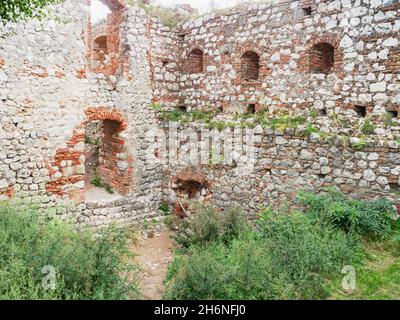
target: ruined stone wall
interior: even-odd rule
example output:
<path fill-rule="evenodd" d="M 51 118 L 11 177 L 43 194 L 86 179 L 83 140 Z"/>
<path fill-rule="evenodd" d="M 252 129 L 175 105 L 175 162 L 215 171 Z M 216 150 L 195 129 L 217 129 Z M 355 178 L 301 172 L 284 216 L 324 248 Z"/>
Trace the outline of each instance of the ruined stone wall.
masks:
<path fill-rule="evenodd" d="M 114 26 L 103 30 L 113 48 L 112 62 L 104 69 L 93 69 L 93 37 L 86 1 L 68 0 L 52 8 L 56 18 L 5 25 L 0 31 L 0 201 L 8 200 L 17 207 L 35 205 L 49 214 L 71 219 L 80 225 L 101 226 L 115 221 L 122 224 L 157 215 L 157 208 L 162 201 L 174 202 L 174 198 L 186 192 L 189 197 L 199 197 L 223 207 L 239 204 L 250 213 L 269 203 L 277 206 L 292 198 L 297 189 L 337 184 L 343 191 L 367 198 L 383 195 L 398 203 L 398 193 L 400 164 L 398 145 L 399 129 L 380 127 L 373 134 L 385 138 L 358 151 L 350 146 L 327 144 L 314 137 L 306 138 L 289 131 L 283 134 L 265 129 L 259 136 L 254 170 L 242 177 L 233 166 L 210 165 L 149 161 L 149 151 L 155 144 L 146 138 L 149 130 L 162 127 L 163 123 L 151 105 L 158 103 L 168 107 L 209 108 L 214 109 L 221 107 L 226 111 L 242 109 L 250 104 L 259 109 L 264 106 L 288 107 L 293 111 L 313 107 L 334 115 L 353 105 L 366 105 L 368 112 L 385 107 L 398 111 L 399 99 L 398 45 L 399 7 L 397 0 L 390 6 L 388 0 L 360 1 L 294 1 L 255 5 L 246 10 L 218 16 L 214 14 L 181 24 L 179 30 L 169 30 L 137 8 L 126 6 L 118 0 L 103 1 L 119 12 L 108 23 Z M 92 134 L 89 123 L 99 121 L 99 171 L 102 179 L 114 189 L 114 195 L 87 196 L 90 183 L 85 166 L 85 145 Z M 331 73 L 310 74 L 307 70 L 312 59 L 319 70 L 332 69 Z M 330 46 L 312 46 L 322 41 L 335 49 L 332 56 L 321 56 Z M 348 113 L 348 121 L 358 124 L 359 120 L 354 113 Z M 323 116 L 316 120 L 322 127 L 328 122 Z M 184 136 L 180 148 L 185 146 L 187 140 Z M 344 128 L 345 133 L 350 135 L 352 129 Z"/>
<path fill-rule="evenodd" d="M 88 8 L 81 0 L 69 0 L 52 8 L 58 19 L 48 18 L 43 21 L 33 20 L 17 24 L 8 23 L 1 31 L 0 50 L 1 65 L 0 72 L 1 121 L 0 140 L 0 202 L 9 199 L 13 204 L 25 206 L 33 204 L 51 215 L 58 215 L 82 224 L 98 226 L 114 221 L 127 223 L 147 215 L 154 215 L 154 207 L 161 197 L 157 174 L 152 167 L 145 167 L 141 147 L 146 125 L 152 126 L 151 112 L 147 108 L 152 99 L 148 56 L 149 42 L 146 36 L 146 18 L 135 8 L 124 11 L 124 23 L 120 25 L 121 53 L 118 59 L 120 73 L 109 77 L 101 73 L 91 72 L 90 58 L 87 54 L 88 44 Z M 109 148 L 106 152 L 113 156 L 106 159 L 103 175 L 118 192 L 109 199 L 86 199 L 85 170 L 85 123 L 92 121 L 109 121 L 117 120 L 124 130 L 116 130 L 116 134 L 103 140 Z M 132 49 L 128 48 L 128 38 L 136 44 Z M 126 63 L 132 67 L 127 71 Z"/>
<path fill-rule="evenodd" d="M 239 206 L 247 212 L 254 214 L 269 206 L 275 209 L 288 210 L 297 205 L 294 201 L 298 192 L 302 190 L 314 192 L 324 187 L 335 186 L 347 194 L 360 199 L 371 199 L 382 196 L 386 197 L 400 208 L 400 145 L 387 142 L 372 144 L 361 150 L 350 146 L 337 138 L 329 142 L 322 139 L 317 134 L 307 137 L 299 130 L 288 129 L 283 132 L 269 128 L 255 127 L 254 132 L 254 145 L 247 140 L 245 130 L 228 128 L 220 132 L 220 151 L 210 153 L 210 163 L 199 165 L 201 155 L 199 147 L 204 141 L 193 146 L 193 142 L 181 140 L 178 144 L 178 157 L 173 160 L 174 153 L 170 153 L 164 182 L 165 194 L 165 201 L 175 209 L 180 190 L 176 180 L 191 184 L 201 184 L 210 195 L 205 199 L 221 208 L 229 208 L 233 206 Z M 238 161 L 227 162 L 223 149 L 229 144 L 234 147 L 234 139 L 246 141 L 239 148 L 240 152 L 233 157 Z M 200 124 L 192 124 L 188 127 L 180 125 L 178 132 L 193 131 L 200 138 L 206 128 Z M 254 146 L 254 160 L 252 168 L 240 164 L 239 157 L 247 157 L 249 162 L 253 157 L 247 148 Z M 196 150 L 192 159 L 196 159 L 192 164 L 188 161 L 190 150 Z M 193 200 L 199 199 L 200 193 Z"/>
<path fill-rule="evenodd" d="M 147 35 L 150 42 L 150 46 L 148 54 L 151 70 L 151 77 L 153 93 L 153 103 L 158 103 L 167 106 L 179 106 L 180 102 L 180 96 L 179 79 L 180 75 L 179 54 L 180 38 L 178 34 L 172 31 L 168 27 L 164 27 L 156 18 L 148 18 L 147 27 Z"/>
<path fill-rule="evenodd" d="M 312 1 L 304 0 L 294 1 L 280 0 L 267 3 L 250 5 L 249 7 L 224 14 L 212 14 L 181 24 L 180 28 L 186 35 L 182 41 L 181 64 L 183 68 L 180 85 L 185 103 L 190 108 L 204 108 L 245 109 L 248 104 L 256 104 L 257 108 L 276 106 L 281 108 L 296 109 L 313 107 L 337 113 L 357 105 L 367 106 L 369 111 L 380 111 L 386 108 L 398 110 L 400 101 L 400 80 L 398 55 L 399 51 L 400 3 L 396 0 L 352 0 Z M 243 55 L 250 50 L 259 56 L 259 79 L 244 79 L 241 75 L 243 64 Z M 199 73 L 191 73 L 185 61 L 191 57 L 190 52 L 196 47 L 204 52 L 204 71 Z M 331 57 L 326 58 L 315 56 L 318 51 L 318 44 L 330 45 L 334 51 Z M 328 72 L 309 72 L 317 67 L 319 57 L 325 65 L 332 59 Z M 319 53 L 325 49 L 319 46 Z"/>

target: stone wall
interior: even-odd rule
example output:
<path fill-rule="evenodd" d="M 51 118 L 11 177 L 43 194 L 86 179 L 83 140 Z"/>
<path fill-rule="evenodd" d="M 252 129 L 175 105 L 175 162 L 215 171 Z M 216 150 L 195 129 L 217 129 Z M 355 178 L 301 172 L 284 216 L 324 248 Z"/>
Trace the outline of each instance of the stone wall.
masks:
<path fill-rule="evenodd" d="M 221 105 L 226 111 L 236 105 L 245 109 L 248 104 L 256 104 L 258 108 L 275 106 L 293 109 L 314 107 L 337 113 L 355 105 L 369 106 L 369 110 L 378 112 L 395 105 L 398 111 L 400 99 L 400 78 L 398 64 L 400 17 L 400 3 L 396 0 L 382 0 L 286 1 L 282 0 L 261 4 L 256 4 L 220 15 L 212 14 L 184 23 L 180 27 L 185 36 L 181 43 L 181 64 L 183 68 L 180 83 L 182 97 L 189 108 L 217 108 Z M 243 65 L 243 56 L 247 51 L 259 55 L 259 76 L 254 79 L 247 79 L 240 76 Z M 204 72 L 193 73 L 185 66 L 193 48 L 200 48 L 204 53 Z M 330 46 L 334 52 L 331 57 L 318 57 L 325 60 L 333 59 L 328 71 L 317 71 L 315 53 L 327 51 L 317 49 Z"/>
<path fill-rule="evenodd" d="M 54 14 L 43 21 L 32 20 L 17 24 L 9 23 L 0 30 L 0 201 L 8 200 L 17 206 L 24 208 L 33 204 L 49 214 L 72 220 L 80 225 L 101 226 L 114 221 L 124 224 L 156 215 L 160 202 L 167 201 L 174 205 L 176 196 L 199 197 L 223 207 L 238 204 L 251 213 L 270 203 L 277 206 L 291 200 L 297 190 L 307 187 L 319 188 L 325 185 L 336 185 L 346 192 L 367 198 L 383 195 L 398 203 L 400 161 L 398 152 L 399 126 L 380 125 L 371 136 L 372 142 L 359 152 L 348 145 L 321 142 L 315 134 L 306 139 L 298 132 L 286 131 L 282 133 L 265 128 L 259 134 L 254 169 L 243 177 L 234 166 L 175 163 L 165 159 L 160 162 L 149 161 L 149 151 L 155 144 L 147 139 L 148 130 L 164 127 L 152 105 L 158 103 L 167 108 L 223 110 L 216 116 L 222 121 L 235 111 L 253 112 L 266 108 L 287 109 L 294 113 L 300 110 L 324 110 L 314 122 L 329 132 L 352 134 L 352 128 L 335 128 L 327 117 L 343 114 L 348 122 L 357 127 L 362 120 L 352 108 L 365 107 L 366 113 L 379 112 L 386 108 L 395 114 L 399 111 L 400 81 L 398 53 L 399 47 L 400 13 L 399 2 L 394 0 L 284 1 L 255 5 L 220 15 L 212 14 L 180 24 L 175 31 L 165 27 L 156 19 L 147 17 L 144 11 L 117 0 L 104 0 L 113 12 L 102 31 L 92 29 L 86 0 L 67 0 L 62 4 L 50 7 Z M 101 123 L 99 170 L 101 178 L 115 189 L 115 194 L 104 197 L 88 197 L 87 193 L 93 169 L 85 169 L 85 126 L 92 121 Z M 102 68 L 93 68 L 94 51 L 92 39 L 103 32 L 107 39 L 107 48 L 111 55 Z M 333 54 L 324 55 L 333 48 Z M 185 147 L 185 138 L 180 148 Z"/>
<path fill-rule="evenodd" d="M 201 143 L 194 147 L 187 141 L 180 141 L 176 159 L 171 159 L 175 152 L 169 153 L 166 160 L 168 164 L 164 176 L 165 201 L 175 208 L 180 189 L 176 179 L 208 186 L 211 195 L 208 199 L 223 208 L 238 206 L 250 213 L 256 213 L 269 206 L 276 208 L 291 208 L 298 192 L 302 190 L 313 191 L 332 186 L 336 186 L 345 193 L 360 199 L 369 199 L 384 196 L 400 207 L 400 145 L 393 145 L 389 143 L 381 143 L 358 150 L 338 139 L 327 142 L 316 134 L 307 137 L 299 130 L 288 129 L 283 132 L 269 128 L 256 127 L 255 129 L 236 129 L 227 128 L 220 132 L 220 150 L 217 154 L 214 147 L 210 164 L 195 165 L 201 155 L 199 147 Z M 246 130 L 254 133 L 254 162 L 248 173 L 245 168 L 238 162 L 227 163 L 223 149 L 229 144 L 234 147 L 233 141 L 246 141 Z M 252 157 L 247 148 L 253 145 L 247 140 L 234 158 Z M 192 124 L 189 129 L 195 131 L 199 137 L 207 130 L 202 124 Z M 188 162 L 190 148 L 196 149 L 194 165 Z M 180 126 L 178 132 L 188 130 L 187 126 Z M 193 179 L 195 175 L 204 177 L 202 182 L 199 178 Z"/>
<path fill-rule="evenodd" d="M 118 59 L 118 73 L 108 76 L 100 72 L 91 72 L 90 58 L 87 54 L 90 34 L 88 27 L 88 8 L 83 1 L 69 0 L 52 8 L 54 17 L 39 21 L 33 20 L 17 24 L 8 23 L 1 31 L 0 50 L 1 63 L 0 76 L 1 117 L 0 143 L 0 201 L 10 199 L 11 203 L 24 207 L 34 204 L 51 215 L 56 215 L 82 224 L 98 226 L 114 221 L 125 223 L 156 213 L 155 207 L 161 198 L 161 179 L 153 167 L 145 165 L 141 149 L 145 128 L 155 122 L 154 117 L 147 108 L 152 99 L 152 92 L 148 57 L 149 41 L 145 32 L 147 18 L 135 8 L 124 11 L 124 23 L 120 26 L 121 40 L 120 48 L 128 62 Z M 115 154 L 101 172 L 105 179 L 119 191 L 111 199 L 87 201 L 85 197 L 85 122 L 98 121 L 120 121 L 123 127 L 117 139 L 109 137 L 105 147 L 106 155 Z M 127 51 L 128 37 L 135 45 L 134 49 Z M 123 74 L 126 62 L 133 67 Z"/>

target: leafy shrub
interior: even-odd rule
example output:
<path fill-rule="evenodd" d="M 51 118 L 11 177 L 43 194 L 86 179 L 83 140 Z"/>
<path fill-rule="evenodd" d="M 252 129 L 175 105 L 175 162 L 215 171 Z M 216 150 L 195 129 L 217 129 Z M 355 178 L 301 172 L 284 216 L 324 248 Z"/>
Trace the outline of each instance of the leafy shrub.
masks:
<path fill-rule="evenodd" d="M 296 215 L 266 218 L 259 220 L 257 230 L 249 230 L 241 232 L 229 242 L 216 241 L 209 242 L 207 246 L 193 245 L 188 249 L 187 256 L 178 255 L 169 269 L 165 297 L 169 299 L 293 299 L 326 298 L 328 294 L 324 289 L 323 285 L 325 279 L 335 273 L 339 273 L 342 267 L 351 262 L 358 247 L 354 238 L 340 230 L 336 230 L 328 226 L 314 223 L 306 216 L 301 214 Z"/>
<path fill-rule="evenodd" d="M 161 203 L 158 209 L 160 211 L 165 215 L 168 215 L 170 212 L 170 208 L 168 204 L 169 203 Z"/>
<path fill-rule="evenodd" d="M 323 287 L 324 280 L 334 273 L 338 274 L 344 265 L 351 263 L 358 249 L 358 241 L 357 237 L 351 234 L 347 234 L 340 230 L 336 230 L 329 225 L 325 225 L 313 221 L 301 212 L 287 216 L 283 215 L 260 220 L 258 226 L 260 230 L 259 235 L 265 243 L 275 271 L 286 275 L 288 283 L 295 288 L 291 298 L 300 299 L 325 298 L 327 294 Z"/>
<path fill-rule="evenodd" d="M 169 269 L 164 299 L 187 299 L 191 300 L 198 299 L 271 299 L 277 296 L 285 296 L 285 292 L 290 290 L 281 279 L 283 277 L 274 277 L 273 267 L 265 247 L 252 238 L 243 237 L 239 239 L 234 239 L 229 247 L 221 243 L 212 243 L 206 247 L 195 246 L 190 248 L 188 258 L 178 254 Z"/>
<path fill-rule="evenodd" d="M 4 23 L 7 21 L 11 21 L 15 22 L 26 19 L 31 18 L 43 18 L 45 11 L 44 9 L 47 5 L 60 3 L 63 0 L 12 0 L 7 0 L 3 1 L 0 7 L 0 22 Z"/>
<path fill-rule="evenodd" d="M 194 214 L 185 219 L 178 218 L 175 222 L 175 227 L 178 231 L 175 238 L 176 242 L 186 247 L 194 244 L 199 245 L 203 245 L 211 242 L 220 241 L 225 243 L 238 236 L 241 232 L 247 228 L 247 223 L 243 216 L 242 212 L 238 209 L 233 208 L 227 211 L 222 212 L 218 212 L 210 206 L 197 206 Z"/>
<path fill-rule="evenodd" d="M 136 267 L 126 262 L 129 252 L 126 245 L 126 238 L 123 230 L 112 228 L 102 230 L 96 235 L 88 231 L 77 232 L 68 224 L 54 220 L 43 224 L 40 217 L 34 212 L 17 213 L 9 207 L 0 207 L 0 299 L 123 299 L 137 296 L 137 289 L 132 271 Z M 45 290 L 42 286 L 42 280 L 45 275 L 41 269 L 46 266 L 51 266 L 55 268 L 56 284 L 55 290 Z"/>
<path fill-rule="evenodd" d="M 354 231 L 362 235 L 371 235 L 385 238 L 391 234 L 394 221 L 395 211 L 392 204 L 387 199 L 382 198 L 372 201 L 364 201 L 353 199 L 347 197 L 335 188 L 329 188 L 323 193 L 318 195 L 311 193 L 303 192 L 299 193 L 299 198 L 301 202 L 306 208 L 306 213 L 315 219 L 332 224 L 346 231 Z"/>

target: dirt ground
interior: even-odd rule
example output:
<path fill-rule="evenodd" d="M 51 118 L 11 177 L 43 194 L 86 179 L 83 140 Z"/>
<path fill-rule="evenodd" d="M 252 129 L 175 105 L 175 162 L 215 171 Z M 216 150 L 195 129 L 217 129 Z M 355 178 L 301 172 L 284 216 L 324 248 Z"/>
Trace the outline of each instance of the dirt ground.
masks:
<path fill-rule="evenodd" d="M 172 249 L 176 246 L 170 236 L 170 233 L 166 231 L 161 231 L 159 232 L 154 232 L 153 237 L 149 237 L 144 234 L 140 235 L 136 245 L 132 246 L 132 250 L 136 255 L 136 261 L 139 263 L 142 270 L 140 277 L 140 289 L 144 299 L 153 300 L 158 300 L 162 298 L 163 290 L 163 284 L 167 271 L 168 265 L 172 260 Z"/>

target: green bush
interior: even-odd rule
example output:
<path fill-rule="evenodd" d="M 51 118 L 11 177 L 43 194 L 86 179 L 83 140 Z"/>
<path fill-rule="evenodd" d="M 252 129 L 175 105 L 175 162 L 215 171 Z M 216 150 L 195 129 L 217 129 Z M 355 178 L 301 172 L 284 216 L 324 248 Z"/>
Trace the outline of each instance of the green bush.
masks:
<path fill-rule="evenodd" d="M 313 193 L 305 192 L 299 193 L 299 198 L 301 202 L 306 208 L 306 213 L 311 217 L 320 221 L 328 223 L 341 228 L 346 231 L 354 231 L 362 235 L 371 235 L 384 238 L 390 236 L 394 222 L 393 218 L 396 212 L 389 200 L 382 198 L 372 201 L 364 201 L 353 199 L 347 197 L 335 188 L 330 188 L 318 195 Z"/>
<path fill-rule="evenodd" d="M 169 299 L 297 299 L 326 298 L 329 294 L 324 288 L 324 280 L 334 274 L 340 273 L 342 267 L 352 262 L 358 249 L 356 239 L 352 236 L 326 225 L 316 223 L 303 214 L 295 214 L 290 216 L 274 217 L 264 217 L 258 221 L 256 230 L 247 229 L 239 232 L 228 241 L 221 241 L 219 237 L 207 237 L 207 247 L 200 241 L 192 243 L 185 255 L 178 254 L 170 268 L 168 276 L 165 297 Z M 214 235 L 216 228 L 208 228 Z"/>
<path fill-rule="evenodd" d="M 219 212 L 210 206 L 197 206 L 194 214 L 185 219 L 175 219 L 174 227 L 177 231 L 175 238 L 178 244 L 180 244 L 185 247 L 189 247 L 191 245 L 204 245 L 212 242 L 221 241 L 225 243 L 238 236 L 241 232 L 247 228 L 247 223 L 241 211 L 238 209 L 233 208 L 227 211 Z"/>
<path fill-rule="evenodd" d="M 286 287 L 281 275 L 274 277 L 273 267 L 265 247 L 250 237 L 242 237 L 238 239 L 234 239 L 229 246 L 219 243 L 212 243 L 205 247 L 194 246 L 190 248 L 188 258 L 178 254 L 169 269 L 164 299 L 187 299 L 191 300 L 198 299 L 204 300 L 217 299 L 271 299 L 278 296 L 287 296 L 286 292 L 291 290 L 290 286 Z"/>
<path fill-rule="evenodd" d="M 339 274 L 344 265 L 350 264 L 358 251 L 358 238 L 352 234 L 347 234 L 340 230 L 335 229 L 331 226 L 312 221 L 311 219 L 302 213 L 298 213 L 287 216 L 280 216 L 263 219 L 258 222 L 259 231 L 259 235 L 266 246 L 275 272 L 279 273 L 286 274 L 288 284 L 292 285 L 295 289 L 291 298 L 298 299 L 303 299 L 324 298 L 327 294 L 323 287 L 324 280 L 334 274 Z"/>
<path fill-rule="evenodd" d="M 17 213 L 9 207 L 2 206 L 0 210 L 0 299 L 122 299 L 135 297 L 138 293 L 133 272 L 136 266 L 126 262 L 129 256 L 124 231 L 113 228 L 103 229 L 96 235 L 88 231 L 78 232 L 66 223 L 55 220 L 43 223 L 43 219 L 34 212 Z M 46 266 L 54 267 L 56 276 L 55 281 L 56 286 L 54 290 L 42 288 L 42 280 L 45 275 L 41 269 Z"/>

